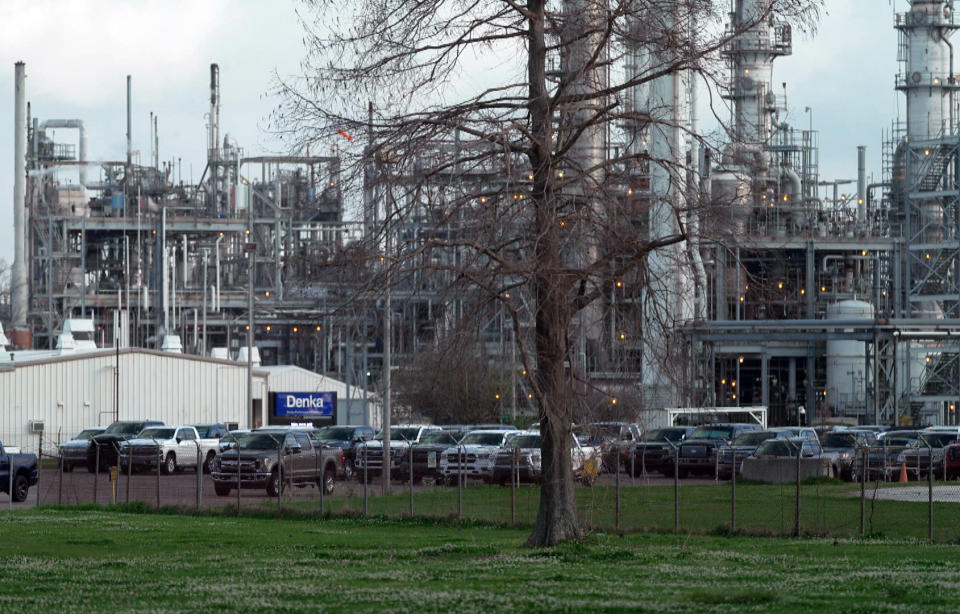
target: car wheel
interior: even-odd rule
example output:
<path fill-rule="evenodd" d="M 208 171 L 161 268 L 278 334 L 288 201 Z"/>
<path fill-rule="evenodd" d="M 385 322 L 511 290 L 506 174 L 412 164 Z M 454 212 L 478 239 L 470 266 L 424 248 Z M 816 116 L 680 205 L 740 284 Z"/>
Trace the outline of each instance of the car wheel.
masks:
<path fill-rule="evenodd" d="M 278 470 L 274 470 L 271 474 L 270 479 L 267 485 L 266 490 L 269 497 L 277 497 L 281 492 L 283 487 Z"/>
<path fill-rule="evenodd" d="M 168 475 L 175 473 L 177 469 L 177 464 L 175 454 L 171 451 L 166 457 L 164 463 L 163 472 Z"/>
<path fill-rule="evenodd" d="M 29 487 L 29 483 L 26 476 L 19 474 L 14 478 L 13 485 L 13 491 L 12 498 L 14 502 L 23 502 L 27 497 Z"/>
<path fill-rule="evenodd" d="M 215 457 L 215 453 L 211 450 L 207 455 L 204 461 L 203 466 L 203 473 L 210 474 L 211 464 Z"/>
<path fill-rule="evenodd" d="M 333 493 L 335 486 L 335 471 L 329 467 L 324 470 L 322 478 L 322 484 L 323 492 L 328 495 Z"/>
<path fill-rule="evenodd" d="M 216 495 L 221 496 L 228 496 L 232 490 L 230 486 L 225 484 L 215 483 L 214 488 Z"/>
<path fill-rule="evenodd" d="M 344 475 L 346 480 L 352 479 L 354 475 L 354 469 L 351 462 L 350 464 L 349 460 L 344 467 Z"/>

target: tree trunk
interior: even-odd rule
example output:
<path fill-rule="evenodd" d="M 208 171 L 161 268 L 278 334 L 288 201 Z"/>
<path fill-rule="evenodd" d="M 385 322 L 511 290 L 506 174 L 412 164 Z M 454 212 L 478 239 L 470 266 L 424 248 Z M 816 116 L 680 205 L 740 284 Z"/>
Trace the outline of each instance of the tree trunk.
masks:
<path fill-rule="evenodd" d="M 526 543 L 530 546 L 552 546 L 564 540 L 578 538 L 581 534 L 577 513 L 570 453 L 573 392 L 568 371 L 568 337 L 572 305 L 569 297 L 561 249 L 561 221 L 558 215 L 558 195 L 553 188 L 552 139 L 552 109 L 546 83 L 546 48 L 544 32 L 544 0 L 528 0 L 529 20 L 528 45 L 529 108 L 531 128 L 534 140 L 530 155 L 531 168 L 534 176 L 530 203 L 534 207 L 533 232 L 540 239 L 534 242 L 535 269 L 533 275 L 536 311 L 535 351 L 537 368 L 535 378 L 540 421 L 542 466 L 543 470 L 540 501 L 536 524 Z"/>

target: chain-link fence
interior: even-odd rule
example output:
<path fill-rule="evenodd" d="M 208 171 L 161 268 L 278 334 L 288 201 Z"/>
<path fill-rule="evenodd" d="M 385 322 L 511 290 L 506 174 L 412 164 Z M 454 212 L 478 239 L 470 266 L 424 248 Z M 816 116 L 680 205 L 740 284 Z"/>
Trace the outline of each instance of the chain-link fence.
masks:
<path fill-rule="evenodd" d="M 1 457 L 0 509 L 45 504 L 140 504 L 151 507 L 269 509 L 315 514 L 435 517 L 528 525 L 535 521 L 540 502 L 541 460 L 537 451 L 506 447 L 485 458 L 461 446 L 420 456 L 417 446 L 395 446 L 389 461 L 394 479 L 385 491 L 382 484 L 383 457 L 374 463 L 370 449 L 360 447 L 349 477 L 342 464 L 343 452 L 335 448 L 315 449 L 312 442 L 299 442 L 291 435 L 271 434 L 269 440 L 258 444 L 232 434 L 209 459 L 197 442 L 192 453 L 172 453 L 168 442 L 156 440 L 70 446 L 39 440 L 36 450 L 19 449 L 22 454 L 38 456 L 37 480 L 21 503 L 7 493 L 16 491 L 8 470 L 11 456 Z M 587 530 L 613 531 L 660 530 L 759 534 L 912 537 L 949 541 L 960 539 L 960 529 L 951 519 L 960 502 L 960 444 L 895 446 L 882 444 L 837 451 L 761 455 L 728 446 L 719 448 L 693 471 L 675 447 L 665 450 L 633 446 L 619 450 L 602 465 L 595 459 L 573 464 L 579 518 Z M 19 456 L 13 455 L 15 474 Z"/>

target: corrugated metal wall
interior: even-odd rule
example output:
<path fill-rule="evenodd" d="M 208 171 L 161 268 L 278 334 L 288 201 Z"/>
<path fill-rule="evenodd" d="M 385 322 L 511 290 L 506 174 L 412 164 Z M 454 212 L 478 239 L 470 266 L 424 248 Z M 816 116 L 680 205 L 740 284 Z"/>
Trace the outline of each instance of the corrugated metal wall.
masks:
<path fill-rule="evenodd" d="M 155 419 L 170 424 L 220 422 L 238 422 L 241 428 L 250 427 L 246 409 L 247 382 L 246 365 L 146 350 L 121 350 L 119 357 L 119 380 L 115 381 L 116 356 L 109 352 L 0 368 L 0 441 L 32 451 L 37 448 L 39 436 L 30 433 L 30 420 L 42 420 L 45 424 L 44 440 L 51 445 L 59 440 L 68 439 L 85 427 L 110 424 L 114 419 L 115 399 L 119 398 L 119 419 Z M 254 370 L 253 399 L 266 397 L 266 374 Z"/>

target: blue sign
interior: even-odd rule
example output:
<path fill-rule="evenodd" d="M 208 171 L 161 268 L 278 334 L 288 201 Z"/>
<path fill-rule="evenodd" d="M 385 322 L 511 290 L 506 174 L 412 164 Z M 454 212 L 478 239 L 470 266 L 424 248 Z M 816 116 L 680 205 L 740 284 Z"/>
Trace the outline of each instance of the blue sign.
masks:
<path fill-rule="evenodd" d="M 332 418 L 334 416 L 336 396 L 334 392 L 317 392 L 313 393 L 293 392 L 279 392 L 274 394 L 275 408 L 275 416 L 320 417 Z"/>

